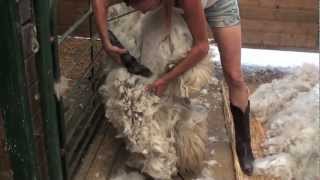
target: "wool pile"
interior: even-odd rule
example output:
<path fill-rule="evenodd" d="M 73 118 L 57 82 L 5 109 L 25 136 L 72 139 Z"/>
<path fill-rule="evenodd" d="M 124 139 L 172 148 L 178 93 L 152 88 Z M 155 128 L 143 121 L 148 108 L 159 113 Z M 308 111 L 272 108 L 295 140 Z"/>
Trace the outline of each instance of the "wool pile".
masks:
<path fill-rule="evenodd" d="M 253 118 L 260 120 L 267 131 L 267 138 L 263 145 L 265 157 L 255 161 L 255 174 L 269 175 L 276 176 L 283 180 L 299 179 L 304 180 L 312 180 L 320 177 L 319 171 L 320 151 L 318 143 L 320 139 L 319 118 L 319 69 L 311 65 L 303 65 L 305 66 L 294 69 L 293 73 L 283 78 L 261 86 L 258 88 L 251 98 L 252 106 Z"/>
<path fill-rule="evenodd" d="M 127 164 L 134 167 L 151 176 L 155 179 L 169 180 L 179 172 L 186 175 L 196 176 L 197 174 L 201 173 L 207 153 L 207 118 L 208 110 L 205 105 L 195 99 L 194 95 L 202 89 L 212 78 L 213 64 L 210 60 L 211 53 L 201 60 L 196 66 L 173 81 L 169 83 L 168 87 L 163 96 L 159 97 L 151 93 L 145 91 L 145 86 L 153 82 L 171 69 L 182 60 L 186 56 L 192 45 L 192 37 L 182 16 L 178 11 L 174 11 L 172 18 L 172 24 L 170 32 L 166 27 L 163 8 L 161 7 L 142 16 L 133 15 L 138 21 L 132 22 L 124 19 L 125 23 L 121 27 L 110 25 L 112 29 L 121 42 L 138 59 L 153 72 L 152 78 L 146 78 L 128 73 L 123 67 L 115 66 L 109 72 L 104 84 L 100 88 L 100 93 L 103 97 L 103 101 L 105 105 L 105 114 L 107 118 L 118 131 L 118 137 L 125 140 L 127 149 L 132 153 Z M 130 29 L 138 33 L 130 33 L 126 36 L 124 32 Z M 193 96 L 194 99 L 189 98 Z"/>

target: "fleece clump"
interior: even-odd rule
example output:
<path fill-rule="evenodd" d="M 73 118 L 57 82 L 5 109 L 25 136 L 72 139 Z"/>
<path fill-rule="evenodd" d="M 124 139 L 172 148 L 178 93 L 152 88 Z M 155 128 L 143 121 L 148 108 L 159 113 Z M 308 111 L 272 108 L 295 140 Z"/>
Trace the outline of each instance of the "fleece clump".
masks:
<path fill-rule="evenodd" d="M 109 180 L 145 180 L 146 178 L 142 175 L 136 172 L 130 172 L 128 173 L 123 170 L 119 171 L 115 176 L 111 177 L 111 179 Z"/>
<path fill-rule="evenodd" d="M 264 126 L 267 131 L 267 138 L 263 145 L 266 157 L 256 160 L 255 165 L 255 170 L 257 174 L 266 174 L 279 177 L 284 180 L 294 179 L 309 180 L 319 178 L 319 164 L 320 150 L 318 145 L 320 132 L 319 127 L 319 98 L 318 69 L 310 65 L 306 65 L 297 69 L 296 68 L 294 73 L 280 80 L 276 80 L 271 83 L 260 86 L 251 98 L 252 104 L 253 116 L 262 121 Z"/>
<path fill-rule="evenodd" d="M 144 78 L 127 73 L 123 67 L 110 72 L 106 81 L 107 83 L 100 88 L 100 93 L 104 95 L 106 108 L 106 116 L 118 131 L 118 137 L 124 138 L 128 149 L 135 154 L 139 154 L 139 156 L 135 156 L 134 161 L 142 171 L 158 179 L 170 179 L 177 171 L 177 167 L 181 170 L 186 172 L 199 173 L 203 164 L 201 162 L 205 159 L 206 149 L 207 130 L 206 127 L 207 110 L 203 105 L 192 103 L 187 99 L 178 97 L 159 97 L 144 91 L 145 82 Z"/>
<path fill-rule="evenodd" d="M 213 64 L 210 60 L 211 53 L 205 57 L 194 67 L 189 71 L 170 83 L 163 96 L 159 97 L 149 93 L 144 90 L 146 85 L 161 77 L 165 73 L 171 69 L 185 57 L 192 45 L 192 37 L 185 22 L 181 14 L 176 11 L 173 12 L 171 31 L 168 30 L 164 21 L 163 8 L 161 7 L 151 12 L 143 15 L 135 21 L 121 20 L 124 24 L 117 22 L 119 26 L 123 27 L 111 26 L 121 42 L 126 48 L 133 46 L 133 51 L 128 50 L 139 59 L 141 63 L 149 68 L 153 73 L 152 78 L 146 78 L 130 74 L 122 67 L 115 67 L 109 72 L 105 82 L 100 89 L 105 106 L 106 116 L 111 123 L 118 131 L 118 137 L 123 138 L 126 142 L 126 146 L 131 153 L 129 165 L 139 169 L 154 178 L 163 180 L 170 179 L 176 174 L 178 170 L 182 173 L 195 175 L 201 173 L 205 158 L 207 141 L 207 119 L 208 109 L 199 101 L 191 101 L 190 97 L 200 91 L 212 78 Z M 125 35 L 125 29 L 143 33 Z M 137 18 L 136 15 L 131 18 Z M 118 10 L 114 9 L 113 13 Z"/>
<path fill-rule="evenodd" d="M 310 90 L 318 81 L 319 77 L 319 73 L 316 66 L 305 64 L 302 68 L 298 68 L 294 69 L 291 75 L 281 79 L 275 80 L 271 83 L 264 84 L 259 87 L 258 91 L 250 97 L 254 100 L 250 103 L 252 103 L 252 111 L 255 118 L 262 120 L 267 120 L 280 111 L 287 107 L 288 103 L 294 98 L 301 92 L 306 92 Z"/>

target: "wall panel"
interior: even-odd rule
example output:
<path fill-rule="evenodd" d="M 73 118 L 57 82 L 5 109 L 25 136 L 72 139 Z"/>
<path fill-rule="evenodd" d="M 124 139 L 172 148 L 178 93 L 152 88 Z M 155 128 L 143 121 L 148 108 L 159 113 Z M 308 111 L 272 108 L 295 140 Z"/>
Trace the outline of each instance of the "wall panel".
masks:
<path fill-rule="evenodd" d="M 239 0 L 242 21 L 243 39 L 244 46 L 258 48 L 285 49 L 301 50 L 314 51 L 318 49 L 318 27 L 319 23 L 318 12 L 318 0 Z M 61 33 L 67 29 L 88 7 L 88 0 L 59 0 L 59 33 Z M 75 35 L 82 35 L 87 34 L 88 28 L 85 27 L 87 23 L 84 24 Z"/>

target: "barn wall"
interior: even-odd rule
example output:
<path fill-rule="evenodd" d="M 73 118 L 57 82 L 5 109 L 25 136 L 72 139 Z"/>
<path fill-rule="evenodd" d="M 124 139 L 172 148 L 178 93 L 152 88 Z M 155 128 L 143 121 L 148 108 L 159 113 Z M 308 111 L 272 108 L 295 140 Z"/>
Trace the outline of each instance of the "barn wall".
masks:
<path fill-rule="evenodd" d="M 243 40 L 244 46 L 258 48 L 284 49 L 303 50 L 314 50 L 318 49 L 318 4 L 317 0 L 239 0 L 242 21 L 243 35 Z M 88 7 L 88 0 L 59 0 L 58 18 L 59 26 L 59 33 L 61 33 L 86 11 Z M 88 28 L 84 27 L 89 24 L 85 22 L 85 25 L 81 27 L 77 34 L 87 34 Z"/>
<path fill-rule="evenodd" d="M 244 44 L 248 46 L 257 47 L 279 49 L 279 48 L 290 49 L 303 49 L 314 50 L 318 49 L 318 21 L 319 23 L 318 14 L 318 4 L 317 0 L 240 0 L 240 10 L 242 19 L 243 37 Z"/>
<path fill-rule="evenodd" d="M 58 15 L 57 20 L 58 24 L 57 29 L 58 29 L 58 33 L 61 34 L 64 32 L 76 21 L 89 9 L 89 0 L 58 0 L 58 8 L 57 12 Z M 87 19 L 75 32 L 75 35 L 89 36 L 89 23 Z"/>

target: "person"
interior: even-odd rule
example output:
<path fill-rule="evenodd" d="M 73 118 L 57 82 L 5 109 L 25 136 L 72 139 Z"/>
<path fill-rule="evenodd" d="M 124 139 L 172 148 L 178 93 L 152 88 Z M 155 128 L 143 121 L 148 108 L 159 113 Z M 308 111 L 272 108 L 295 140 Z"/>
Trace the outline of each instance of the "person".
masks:
<path fill-rule="evenodd" d="M 207 24 L 209 25 L 217 42 L 224 74 L 229 90 L 230 107 L 233 117 L 235 128 L 236 150 L 240 165 L 243 172 L 248 175 L 252 175 L 254 158 L 252 153 L 249 120 L 250 107 L 249 96 L 249 90 L 244 80 L 241 68 L 241 30 L 239 10 L 237 0 L 146 0 L 124 0 L 128 5 L 144 13 L 163 5 L 166 9 L 165 17 L 170 27 L 170 15 L 173 5 L 184 10 L 183 16 L 193 37 L 193 45 L 187 56 L 170 71 L 146 87 L 147 91 L 151 91 L 160 96 L 166 90 L 168 83 L 194 66 L 204 57 L 207 55 L 209 49 L 207 28 Z M 127 51 L 111 44 L 107 32 L 108 28 L 105 20 L 107 16 L 107 7 L 114 4 L 122 1 L 119 0 L 93 0 L 94 9 L 98 30 L 101 37 L 104 50 L 113 57 L 119 59 L 119 55 Z"/>

